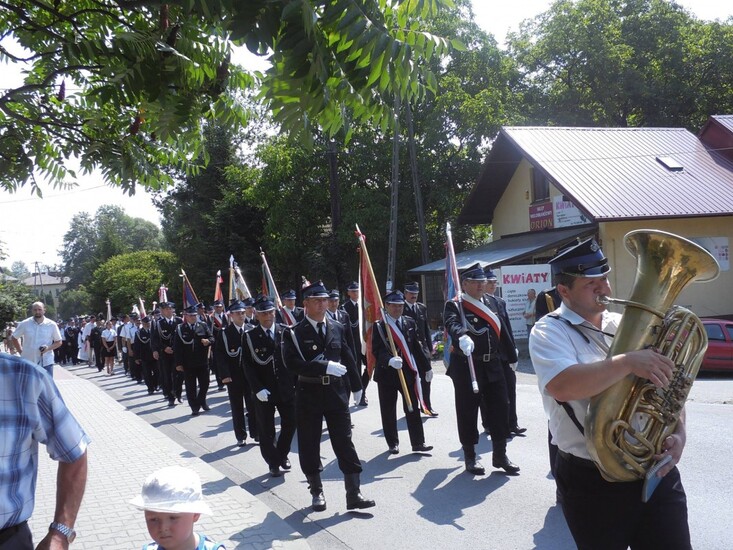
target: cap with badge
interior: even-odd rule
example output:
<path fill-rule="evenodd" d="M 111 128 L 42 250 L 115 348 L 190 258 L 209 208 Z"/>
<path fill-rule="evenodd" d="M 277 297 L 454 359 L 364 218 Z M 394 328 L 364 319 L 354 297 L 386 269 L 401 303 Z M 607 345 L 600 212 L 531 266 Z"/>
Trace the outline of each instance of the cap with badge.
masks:
<path fill-rule="evenodd" d="M 400 290 L 395 290 L 388 293 L 384 298 L 384 302 L 387 304 L 405 304 L 404 294 Z"/>
<path fill-rule="evenodd" d="M 275 305 L 271 298 L 265 295 L 260 295 L 254 304 L 255 310 L 258 312 L 264 312 L 271 311 L 275 309 Z"/>
<path fill-rule="evenodd" d="M 477 262 L 462 272 L 460 276 L 461 281 L 471 280 L 469 281 L 486 281 L 487 279 L 486 274 L 480 263 Z"/>
<path fill-rule="evenodd" d="M 404 285 L 404 291 L 407 292 L 411 293 L 418 294 L 420 289 L 419 284 L 418 282 L 414 281 L 410 282 L 409 282 Z"/>
<path fill-rule="evenodd" d="M 493 271 L 489 266 L 485 266 L 484 271 L 485 275 L 488 282 L 493 282 L 497 281 L 497 277 Z"/>
<path fill-rule="evenodd" d="M 164 302 L 160 302 L 162 303 L 158 304 L 161 309 L 170 308 L 175 308 L 175 303 L 168 301 Z"/>
<path fill-rule="evenodd" d="M 329 293 L 322 282 L 320 280 L 305 287 L 302 289 L 304 299 L 309 298 L 329 298 Z"/>
<path fill-rule="evenodd" d="M 355 281 L 352 281 L 347 287 L 347 291 L 358 291 L 359 289 L 359 283 Z"/>
<path fill-rule="evenodd" d="M 198 309 L 196 305 L 193 305 L 188 307 L 183 310 L 183 313 L 189 315 L 198 315 Z"/>
<path fill-rule="evenodd" d="M 223 307 L 224 305 L 223 301 L 221 300 L 215 300 L 212 304 L 212 306 L 217 307 L 215 306 Z"/>
<path fill-rule="evenodd" d="M 246 308 L 247 307 L 254 307 L 255 305 L 256 300 L 250 296 L 244 299 L 243 302 Z"/>
<path fill-rule="evenodd" d="M 599 277 L 609 272 L 611 269 L 605 256 L 594 238 L 590 238 L 573 246 L 562 250 L 553 258 L 549 262 L 552 272 L 553 277 L 563 274 L 578 277 Z"/>
<path fill-rule="evenodd" d="M 148 316 L 144 316 L 141 321 L 143 324 L 147 324 L 151 322 L 151 318 Z"/>
<path fill-rule="evenodd" d="M 294 300 L 296 299 L 296 295 L 295 290 L 291 289 L 284 292 L 280 296 L 282 300 Z"/>
<path fill-rule="evenodd" d="M 335 300 L 339 300 L 340 298 L 340 294 L 338 290 L 336 289 L 332 289 L 329 293 L 329 299 Z"/>
<path fill-rule="evenodd" d="M 234 299 L 229 306 L 229 312 L 245 311 L 246 307 L 245 305 L 242 301 Z"/>

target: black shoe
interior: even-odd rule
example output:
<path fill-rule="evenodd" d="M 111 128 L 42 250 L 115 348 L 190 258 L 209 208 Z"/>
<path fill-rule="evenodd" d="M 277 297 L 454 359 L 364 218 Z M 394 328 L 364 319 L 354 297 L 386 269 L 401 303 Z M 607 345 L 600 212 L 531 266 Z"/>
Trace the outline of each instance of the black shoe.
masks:
<path fill-rule="evenodd" d="M 465 468 L 467 472 L 476 475 L 485 475 L 485 470 L 483 466 L 479 463 L 475 457 L 471 459 L 465 459 Z"/>
<path fill-rule="evenodd" d="M 246 445 L 246 441 L 244 440 L 237 440 L 237 444 L 236 442 L 237 447 L 244 447 Z"/>
<path fill-rule="evenodd" d="M 201 408 L 205 411 L 209 411 L 210 409 L 210 408 L 207 403 L 204 403 Z"/>
<path fill-rule="evenodd" d="M 192 417 L 196 417 L 200 415 L 200 412 L 196 410 L 193 410 L 191 414 Z"/>
<path fill-rule="evenodd" d="M 178 403 L 182 403 L 181 404 L 183 403 L 182 397 L 180 396 L 179 396 L 177 398 Z"/>
<path fill-rule="evenodd" d="M 516 474 L 520 471 L 519 467 L 511 462 L 506 455 L 498 455 L 494 454 L 492 458 L 492 464 L 495 468 L 499 468 L 504 470 L 508 474 L 512 475 Z"/>
<path fill-rule="evenodd" d="M 223 386 L 218 386 L 217 391 L 222 391 L 226 388 Z"/>
<path fill-rule="evenodd" d="M 388 450 L 389 454 L 395 454 L 393 455 L 399 454 L 399 446 L 397 445 L 393 445 L 395 446 L 390 446 Z"/>
<path fill-rule="evenodd" d="M 365 395 L 362 395 L 361 399 L 358 404 L 358 406 L 364 407 L 368 406 L 368 401 Z"/>
<path fill-rule="evenodd" d="M 510 433 L 514 435 L 520 435 L 524 434 L 527 430 L 526 428 L 515 426 L 514 428 L 510 429 Z"/>
<path fill-rule="evenodd" d="M 355 494 L 351 494 L 347 493 L 347 510 L 362 509 L 370 508 L 375 506 L 375 501 L 367 499 L 362 496 L 360 492 L 356 492 Z"/>
<path fill-rule="evenodd" d="M 418 445 L 412 447 L 412 451 L 415 452 L 425 453 L 431 451 L 433 448 L 433 446 L 427 445 L 425 443 Z"/>
<path fill-rule="evenodd" d="M 278 466 L 271 466 L 269 469 L 270 476 L 273 477 L 281 477 L 282 474 Z"/>
<path fill-rule="evenodd" d="M 326 502 L 325 497 L 322 491 L 318 492 L 319 493 L 312 494 L 312 509 L 317 512 L 321 512 L 326 510 Z"/>
<path fill-rule="evenodd" d="M 288 458 L 287 457 L 283 459 L 280 465 L 280 466 L 283 470 L 288 471 L 291 469 L 291 464 Z"/>
<path fill-rule="evenodd" d="M 168 406 L 171 407 L 175 406 L 175 400 L 173 399 L 169 399 L 168 402 Z"/>
<path fill-rule="evenodd" d="M 254 442 L 259 443 L 259 437 L 257 435 L 253 435 L 251 436 L 254 441 Z"/>

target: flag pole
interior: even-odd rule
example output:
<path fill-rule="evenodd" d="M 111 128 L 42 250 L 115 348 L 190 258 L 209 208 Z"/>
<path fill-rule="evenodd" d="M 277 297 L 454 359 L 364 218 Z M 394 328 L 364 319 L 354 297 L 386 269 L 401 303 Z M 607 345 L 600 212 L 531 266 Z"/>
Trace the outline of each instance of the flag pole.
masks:
<path fill-rule="evenodd" d="M 234 267 L 234 259 L 233 255 L 230 255 L 229 262 L 230 265 L 229 270 L 229 282 L 228 299 L 228 303 L 231 303 L 233 296 L 233 289 Z"/>
<path fill-rule="evenodd" d="M 366 275 L 369 279 L 372 288 L 376 290 L 376 294 L 375 299 L 381 315 L 384 324 L 390 347 L 393 357 L 397 357 L 398 353 L 388 324 L 385 315 L 386 315 L 378 288 L 373 270 L 363 235 L 356 223 L 356 234 L 359 241 L 362 253 L 366 263 L 367 271 Z M 414 409 L 402 369 L 398 369 L 397 373 L 399 378 L 407 408 L 409 412 L 413 412 Z"/>
<path fill-rule="evenodd" d="M 463 329 L 467 330 L 467 323 L 462 304 L 462 291 L 460 288 L 456 262 L 452 239 L 452 233 L 450 223 L 446 223 L 446 244 L 448 248 L 447 255 L 449 259 L 450 267 L 453 273 L 453 276 L 457 286 L 456 291 L 456 296 L 447 298 L 450 300 L 455 300 L 457 304 L 457 308 L 459 313 Z M 479 392 L 473 359 L 470 353 L 467 358 L 473 393 L 478 394 Z"/>

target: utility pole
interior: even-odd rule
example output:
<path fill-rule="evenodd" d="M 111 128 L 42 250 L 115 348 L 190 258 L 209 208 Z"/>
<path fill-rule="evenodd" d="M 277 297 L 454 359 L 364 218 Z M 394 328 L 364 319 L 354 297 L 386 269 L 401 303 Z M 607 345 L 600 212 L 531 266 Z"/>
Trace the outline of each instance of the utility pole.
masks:
<path fill-rule="evenodd" d="M 34 293 L 39 285 L 40 287 L 40 301 L 43 301 L 45 304 L 45 299 L 43 287 L 42 273 L 41 272 L 38 261 L 34 263 L 35 270 L 34 281 Z M 37 285 L 36 280 L 38 280 L 38 285 Z"/>
<path fill-rule="evenodd" d="M 392 170 L 390 213 L 389 235 L 388 246 L 388 269 L 386 285 L 386 291 L 391 292 L 395 280 L 396 260 L 397 236 L 398 206 L 399 164 L 399 135 L 400 131 L 399 124 L 400 99 L 397 93 L 394 100 L 394 126 L 393 147 Z"/>

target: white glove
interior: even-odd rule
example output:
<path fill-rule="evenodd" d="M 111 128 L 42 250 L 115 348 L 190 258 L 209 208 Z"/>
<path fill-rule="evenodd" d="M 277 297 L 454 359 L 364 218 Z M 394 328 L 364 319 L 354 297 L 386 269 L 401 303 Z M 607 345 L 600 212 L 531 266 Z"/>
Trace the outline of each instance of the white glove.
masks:
<path fill-rule="evenodd" d="M 345 366 L 337 362 L 329 361 L 326 369 L 326 373 L 333 376 L 340 377 L 346 373 L 347 369 Z"/>
<path fill-rule="evenodd" d="M 513 363 L 510 363 L 510 368 L 514 371 L 516 371 L 518 364 L 517 362 Z"/>
<path fill-rule="evenodd" d="M 262 402 L 266 402 L 268 401 L 268 397 L 270 393 L 267 389 L 263 389 L 256 393 L 256 397 Z"/>
<path fill-rule="evenodd" d="M 354 392 L 353 391 L 354 404 L 357 405 L 360 403 L 363 394 L 363 390 L 359 390 Z"/>
<path fill-rule="evenodd" d="M 474 349 L 475 345 L 472 339 L 468 335 L 464 335 L 459 338 L 459 346 L 461 350 L 465 356 L 470 356 Z"/>
<path fill-rule="evenodd" d="M 433 369 L 429 370 L 425 373 L 425 381 L 429 383 L 432 381 L 433 377 Z"/>
<path fill-rule="evenodd" d="M 519 358 L 520 355 L 519 352 L 518 348 L 515 348 L 515 353 L 517 358 Z"/>
<path fill-rule="evenodd" d="M 397 370 L 398 370 L 402 368 L 403 364 L 402 358 L 398 357 L 391 357 L 388 362 L 389 366 Z"/>
<path fill-rule="evenodd" d="M 123 346 L 122 349 L 123 352 L 126 353 L 128 352 L 128 350 L 126 346 Z"/>

